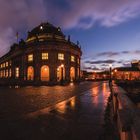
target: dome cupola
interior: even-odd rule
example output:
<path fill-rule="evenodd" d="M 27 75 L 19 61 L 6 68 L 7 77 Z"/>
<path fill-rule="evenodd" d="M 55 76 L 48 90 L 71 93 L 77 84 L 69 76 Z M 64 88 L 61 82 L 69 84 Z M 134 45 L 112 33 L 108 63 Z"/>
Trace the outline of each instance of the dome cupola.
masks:
<path fill-rule="evenodd" d="M 28 31 L 28 36 L 26 42 L 33 42 L 37 40 L 40 41 L 52 40 L 53 39 L 64 40 L 65 38 L 64 34 L 62 32 L 60 27 L 56 27 L 51 24 L 47 22 L 48 23 L 42 23 L 38 26 L 33 29 L 29 32 Z"/>

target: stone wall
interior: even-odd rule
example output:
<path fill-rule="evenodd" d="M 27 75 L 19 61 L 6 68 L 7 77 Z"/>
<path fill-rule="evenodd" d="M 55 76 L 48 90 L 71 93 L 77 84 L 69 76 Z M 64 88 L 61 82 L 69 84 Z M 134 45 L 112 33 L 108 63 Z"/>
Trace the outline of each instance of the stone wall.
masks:
<path fill-rule="evenodd" d="M 111 87 L 112 97 L 112 116 L 116 124 L 120 135 L 120 139 L 123 140 L 140 140 L 140 109 L 138 109 L 135 105 L 127 96 L 125 91 L 120 87 L 113 83 Z"/>

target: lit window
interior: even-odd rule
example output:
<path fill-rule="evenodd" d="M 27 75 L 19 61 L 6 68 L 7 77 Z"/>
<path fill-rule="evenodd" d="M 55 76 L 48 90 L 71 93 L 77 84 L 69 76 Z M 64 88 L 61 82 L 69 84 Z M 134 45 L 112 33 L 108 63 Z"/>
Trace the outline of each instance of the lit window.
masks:
<path fill-rule="evenodd" d="M 18 78 L 19 76 L 19 67 L 16 67 L 15 70 L 15 77 Z"/>
<path fill-rule="evenodd" d="M 42 53 L 42 60 L 47 60 L 48 58 L 48 53 Z"/>
<path fill-rule="evenodd" d="M 6 69 L 6 77 L 8 77 L 8 69 Z"/>
<path fill-rule="evenodd" d="M 64 60 L 64 54 L 60 53 L 58 53 L 58 60 Z"/>
<path fill-rule="evenodd" d="M 3 67 L 5 67 L 5 63 L 3 63 Z"/>
<path fill-rule="evenodd" d="M 6 67 L 8 67 L 8 62 L 6 62 Z"/>
<path fill-rule="evenodd" d="M 75 57 L 73 56 L 71 56 L 71 62 L 75 62 Z"/>
<path fill-rule="evenodd" d="M 28 57 L 28 62 L 34 61 L 33 60 L 33 54 L 29 54 Z"/>

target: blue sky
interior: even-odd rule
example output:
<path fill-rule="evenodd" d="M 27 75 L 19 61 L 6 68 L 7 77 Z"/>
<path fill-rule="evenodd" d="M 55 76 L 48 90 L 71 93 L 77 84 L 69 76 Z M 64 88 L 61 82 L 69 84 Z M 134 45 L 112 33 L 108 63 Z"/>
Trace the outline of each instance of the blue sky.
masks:
<path fill-rule="evenodd" d="M 0 54 L 1 56 L 6 53 L 9 49 L 11 44 L 16 41 L 15 37 L 17 30 L 19 33 L 19 37 L 26 39 L 26 34 L 28 30 L 30 30 L 42 22 L 48 21 L 56 26 L 60 26 L 66 35 L 71 35 L 71 39 L 75 42 L 78 40 L 82 48 L 83 53 L 82 58 L 82 69 L 93 71 L 94 70 L 107 69 L 109 64 L 112 63 L 113 67 L 124 66 L 130 66 L 130 62 L 135 59 L 140 59 L 140 0 L 97 0 L 88 0 L 84 1 L 80 0 L 9 0 L 0 0 Z"/>

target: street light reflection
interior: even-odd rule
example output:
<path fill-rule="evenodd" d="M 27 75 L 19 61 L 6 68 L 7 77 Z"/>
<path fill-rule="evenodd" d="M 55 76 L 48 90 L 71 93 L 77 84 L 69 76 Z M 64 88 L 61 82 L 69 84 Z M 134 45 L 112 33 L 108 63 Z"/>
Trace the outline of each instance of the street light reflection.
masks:
<path fill-rule="evenodd" d="M 76 97 L 72 97 L 70 101 L 71 108 L 74 109 L 75 107 L 76 101 Z"/>
<path fill-rule="evenodd" d="M 75 84 L 72 82 L 71 81 L 70 86 L 73 86 Z"/>
<path fill-rule="evenodd" d="M 106 87 L 106 83 L 103 83 L 103 93 L 104 95 L 107 91 Z"/>
<path fill-rule="evenodd" d="M 98 105 L 98 96 L 97 96 L 99 92 L 99 87 L 95 87 L 97 88 L 93 88 L 92 91 L 92 95 L 94 98 L 93 99 L 93 103 L 96 105 Z"/>
<path fill-rule="evenodd" d="M 55 107 L 56 111 L 60 112 L 61 113 L 66 113 L 66 112 L 68 108 L 73 109 L 75 108 L 76 101 L 76 97 L 75 96 L 71 98 L 70 99 L 57 104 Z"/>
<path fill-rule="evenodd" d="M 65 113 L 66 111 L 66 102 L 64 101 L 56 105 L 56 107 L 55 107 L 57 111 L 61 113 Z"/>

